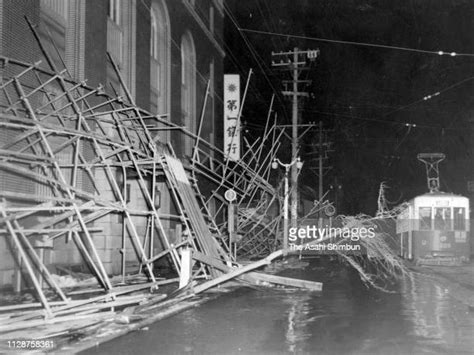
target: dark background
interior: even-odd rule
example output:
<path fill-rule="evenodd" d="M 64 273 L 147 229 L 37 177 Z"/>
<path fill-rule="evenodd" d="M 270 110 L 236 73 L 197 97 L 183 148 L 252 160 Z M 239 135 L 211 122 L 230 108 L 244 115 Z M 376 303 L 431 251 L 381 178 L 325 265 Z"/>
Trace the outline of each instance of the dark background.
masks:
<path fill-rule="evenodd" d="M 296 47 L 303 49 L 320 49 L 320 55 L 310 70 L 302 74 L 302 79 L 312 79 L 311 86 L 299 88 L 310 93 L 310 97 L 300 104 L 300 123 L 323 121 L 325 128 L 334 130 L 329 137 L 334 144 L 324 165 L 333 167 L 325 177 L 324 190 L 337 186 L 328 195 L 333 201 L 337 190 L 339 212 L 352 214 L 361 212 L 373 214 L 377 207 L 377 197 L 380 183 L 385 180 L 389 186 L 386 197 L 395 205 L 427 191 L 425 167 L 416 157 L 419 152 L 443 152 L 448 157 L 440 165 L 442 191 L 467 194 L 467 181 L 473 179 L 472 148 L 473 144 L 472 131 L 474 110 L 474 2 L 469 0 L 436 1 L 422 0 L 381 1 L 319 0 L 272 1 L 268 0 L 226 0 L 225 40 L 228 53 L 225 64 L 225 73 L 240 73 L 243 87 L 250 67 L 254 71 L 242 118 L 249 141 L 262 134 L 272 93 L 276 93 L 275 108 L 281 124 L 291 124 L 291 101 L 280 94 L 283 87 L 281 81 L 290 79 L 287 73 L 273 69 L 271 52 L 288 51 Z M 312 130 L 303 138 L 300 154 L 305 163 L 300 182 L 317 192 L 317 176 L 310 171 L 317 166 L 314 144 L 318 142 L 317 130 Z M 411 48 L 416 50 L 453 52 L 468 54 L 452 56 L 406 50 L 327 42 L 243 31 L 238 28 L 299 36 Z M 286 142 L 278 156 L 283 160 L 290 160 L 290 144 Z M 427 100 L 422 99 L 439 92 Z"/>

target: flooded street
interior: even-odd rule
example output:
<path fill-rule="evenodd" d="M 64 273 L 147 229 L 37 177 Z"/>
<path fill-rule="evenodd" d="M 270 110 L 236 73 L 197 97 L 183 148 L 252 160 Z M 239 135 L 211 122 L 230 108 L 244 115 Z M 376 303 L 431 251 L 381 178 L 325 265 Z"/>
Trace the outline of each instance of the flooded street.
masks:
<path fill-rule="evenodd" d="M 449 293 L 428 276 L 419 275 L 405 279 L 393 288 L 395 293 L 385 293 L 367 289 L 362 285 L 353 271 L 336 263 L 312 259 L 303 270 L 295 269 L 285 270 L 282 275 L 324 282 L 323 293 L 317 293 L 297 290 L 241 288 L 225 294 L 200 306 L 154 324 L 147 330 L 132 333 L 96 348 L 88 350 L 88 354 L 286 354 L 471 354 L 474 350 L 474 312 L 469 312 L 469 308 L 450 297 Z"/>

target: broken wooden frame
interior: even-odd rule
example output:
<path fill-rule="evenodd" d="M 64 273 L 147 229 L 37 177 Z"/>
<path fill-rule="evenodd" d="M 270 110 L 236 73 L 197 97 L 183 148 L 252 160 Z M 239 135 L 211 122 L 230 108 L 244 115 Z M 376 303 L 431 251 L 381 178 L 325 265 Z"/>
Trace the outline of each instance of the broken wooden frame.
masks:
<path fill-rule="evenodd" d="M 164 227 L 163 219 L 169 218 L 159 213 L 155 203 L 156 175 L 166 175 L 176 203 L 180 208 L 179 222 L 186 226 L 188 244 L 224 261 L 230 260 L 227 253 L 214 238 L 219 231 L 209 231 L 204 224 L 194 185 L 176 187 L 176 182 L 184 177 L 171 178 L 175 169 L 165 169 L 173 158 L 170 148 L 157 142 L 146 127 L 150 122 L 165 129 L 173 125 L 132 105 L 126 104 L 119 97 L 115 98 L 105 95 L 101 87 L 91 88 L 84 83 L 75 83 L 67 78 L 65 72 L 55 73 L 40 68 L 38 64 L 29 64 L 0 56 L 1 73 L 4 81 L 0 84 L 0 127 L 5 134 L 0 149 L 0 169 L 4 175 L 23 183 L 25 192 L 11 187 L 0 191 L 1 232 L 6 235 L 17 262 L 25 270 L 48 316 L 55 316 L 40 282 L 41 278 L 65 303 L 68 299 L 53 279 L 31 240 L 40 238 L 51 241 L 66 239 L 73 241 L 83 259 L 104 289 L 109 292 L 114 288 L 104 265 L 107 250 L 100 250 L 97 246 L 105 236 L 97 226 L 112 216 L 123 217 L 121 271 L 125 272 L 126 255 L 135 254 L 137 262 L 144 267 L 151 282 L 156 282 L 152 264 L 157 258 L 152 244 L 159 242 L 158 248 L 165 251 L 176 271 L 180 273 L 180 259 L 173 235 Z M 138 207 L 126 200 L 131 183 L 136 184 L 134 200 L 144 201 L 144 206 Z M 215 272 L 204 265 L 195 276 L 208 275 Z M 137 223 L 137 219 L 152 221 L 144 231 Z M 186 202 L 181 200 L 186 192 Z"/>
<path fill-rule="evenodd" d="M 0 170 L 4 177 L 13 178 L 23 185 L 23 192 L 13 186 L 0 191 L 0 232 L 5 235 L 17 264 L 18 274 L 26 273 L 43 309 L 30 311 L 20 315 L 14 312 L 7 323 L 21 327 L 37 317 L 53 318 L 76 312 L 81 313 L 136 303 L 139 298 L 116 300 L 116 295 L 153 287 L 163 284 L 154 276 L 153 263 L 167 255 L 179 276 L 181 262 L 178 248 L 189 247 L 209 259 L 205 261 L 194 258 L 193 279 L 213 277 L 220 280 L 223 273 L 230 272 L 235 264 L 224 237 L 211 216 L 194 178 L 199 173 L 219 185 L 221 190 L 230 187 L 237 188 L 240 194 L 240 203 L 249 207 L 261 203 L 262 194 L 274 196 L 273 189 L 261 172 L 268 174 L 268 166 L 276 153 L 273 149 L 264 158 L 267 168 L 260 168 L 255 155 L 261 155 L 261 147 L 249 151 L 249 165 L 242 161 L 229 166 L 222 161 L 223 153 L 202 139 L 196 146 L 195 167 L 190 174 L 186 173 L 181 162 L 175 157 L 171 147 L 160 143 L 148 130 L 150 125 L 164 129 L 179 129 L 196 140 L 195 135 L 135 106 L 129 97 L 129 105 L 120 98 L 107 96 L 101 87 L 95 88 L 70 80 L 64 71 L 59 73 L 43 69 L 38 65 L 0 57 L 2 82 L 0 86 L 0 127 L 5 133 L 0 148 Z M 80 256 L 107 294 L 89 298 L 83 302 L 71 301 L 63 289 L 55 281 L 42 258 L 41 248 L 47 244 L 50 248 L 59 240 L 69 240 L 76 254 Z M 110 258 L 105 250 L 98 247 L 106 236 L 104 230 L 115 224 L 111 217 L 121 217 L 123 226 L 118 236 L 122 249 L 111 257 L 120 260 L 123 280 L 128 256 L 132 255 L 148 277 L 149 283 L 123 288 L 112 282 L 105 264 Z M 156 176 L 164 176 L 179 216 L 162 215 L 155 205 Z M 183 230 L 183 235 L 177 236 L 164 227 L 164 220 L 176 217 Z M 134 193 L 133 201 L 144 201 L 140 207 L 127 199 L 132 185 Z M 57 296 L 46 293 L 43 283 Z M 139 222 L 147 221 L 145 230 Z M 26 306 L 17 304 L 18 310 Z"/>
<path fill-rule="evenodd" d="M 238 162 L 226 160 L 224 152 L 216 150 L 209 151 L 203 146 L 196 146 L 192 162 L 192 173 L 198 181 L 200 176 L 214 182 L 217 186 L 208 198 L 206 204 L 212 200 L 216 206 L 213 219 L 221 221 L 219 227 L 225 239 L 225 243 L 233 248 L 238 255 L 245 258 L 251 257 L 255 258 L 265 256 L 281 247 L 282 235 L 280 217 L 283 201 L 280 188 L 274 188 L 269 181 L 272 162 L 278 152 L 283 131 L 278 131 L 275 118 L 274 124 L 269 124 L 272 119 L 273 96 L 268 111 L 267 121 L 262 137 L 251 144 L 245 140 L 246 148 Z M 227 219 L 218 217 L 224 215 L 230 205 L 223 196 L 227 189 L 235 190 L 238 199 L 234 202 L 237 207 L 237 225 L 238 237 L 234 242 L 227 232 Z"/>

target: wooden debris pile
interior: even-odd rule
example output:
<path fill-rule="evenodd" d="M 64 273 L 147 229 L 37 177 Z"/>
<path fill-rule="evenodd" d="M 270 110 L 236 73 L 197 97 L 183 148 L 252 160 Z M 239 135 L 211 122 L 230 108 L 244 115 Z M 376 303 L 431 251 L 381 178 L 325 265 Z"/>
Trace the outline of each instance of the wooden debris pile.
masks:
<path fill-rule="evenodd" d="M 159 287 L 169 284 L 193 285 L 198 280 L 207 280 L 191 289 L 189 297 L 232 279 L 245 277 L 245 282 L 294 285 L 296 281 L 250 272 L 280 256 L 281 251 L 254 264 L 243 266 L 236 263 L 230 248 L 232 240 L 214 221 L 196 183 L 196 175 L 204 176 L 218 185 L 212 198 L 220 199 L 223 188 L 233 187 L 238 190 L 240 205 L 246 206 L 239 215 L 249 231 L 243 241 L 250 239 L 258 249 L 268 234 L 256 235 L 250 226 L 256 218 L 243 211 L 255 208 L 260 211 L 269 211 L 271 204 L 260 202 L 263 195 L 274 196 L 274 191 L 267 180 L 269 163 L 263 171 L 256 168 L 262 151 L 249 151 L 255 156 L 251 165 L 239 162 L 230 166 L 220 160 L 223 153 L 189 132 L 137 107 L 124 84 L 123 88 L 128 100 L 106 95 L 101 87 L 93 88 L 69 79 L 66 72 L 48 71 L 38 66 L 0 56 L 3 80 L 0 84 L 0 128 L 3 133 L 0 143 L 0 172 L 7 183 L 0 193 L 0 232 L 6 243 L 15 268 L 16 280 L 15 289 L 33 291 L 37 302 L 10 304 L 0 308 L 2 323 L 0 332 L 20 331 L 26 328 L 61 323 L 66 327 L 72 321 L 92 322 L 114 318 L 117 310 L 132 306 L 159 303 L 163 296 L 150 293 Z M 191 172 L 187 172 L 170 147 L 161 143 L 150 132 L 149 128 L 178 129 L 197 140 Z M 59 259 L 64 263 L 79 263 L 86 266 L 99 288 L 74 290 L 59 283 L 59 278 L 49 270 Z M 178 215 L 164 214 L 156 204 L 158 177 L 165 181 Z M 165 280 L 157 276 L 154 263 L 166 257 L 177 277 Z M 132 283 L 127 278 L 131 261 L 137 265 L 143 279 L 138 283 Z M 277 222 L 268 230 L 268 221 L 263 219 L 258 224 L 276 239 Z M 299 287 L 321 290 L 322 284 L 298 282 Z M 180 225 L 181 233 L 171 233 L 170 224 Z M 111 268 L 119 271 L 119 281 L 111 277 Z M 273 150 L 263 160 L 270 162 L 275 155 Z M 266 249 L 273 251 L 276 243 Z"/>
<path fill-rule="evenodd" d="M 35 66 L 5 58 L 0 58 L 5 73 L 11 74 L 11 78 L 5 77 L 0 87 L 1 118 L 0 127 L 6 133 L 0 152 L 0 168 L 6 180 L 15 178 L 19 186 L 8 186 L 0 192 L 2 200 L 0 207 L 2 230 L 8 237 L 13 256 L 26 272 L 48 315 L 53 313 L 43 293 L 43 282 L 52 288 L 63 301 L 68 301 L 42 260 L 44 248 L 54 249 L 61 239 L 72 242 L 77 251 L 70 251 L 71 246 L 63 248 L 73 259 L 81 256 L 104 289 L 109 290 L 113 288 L 103 261 L 108 250 L 97 246 L 106 237 L 99 227 L 117 216 L 123 219 L 124 231 L 120 233 L 122 240 L 122 270 L 129 255 L 135 254 L 137 259 L 143 263 L 151 282 L 156 281 L 151 263 L 147 262 L 153 255 L 154 249 L 152 241 L 158 240 L 166 250 L 171 248 L 170 238 L 164 228 L 162 219 L 154 204 L 155 179 L 150 178 L 159 163 L 159 151 L 145 124 L 145 118 L 151 116 L 132 105 L 125 105 L 121 99 L 105 96 L 100 87 L 94 89 L 68 80 L 64 73 L 47 72 Z M 133 172 L 136 197 L 145 202 L 141 209 L 126 200 L 131 185 L 126 180 Z M 137 223 L 138 218 L 150 220 L 152 226 L 144 238 Z M 175 266 L 179 271 L 179 262 L 176 249 L 169 252 Z M 126 250 L 127 239 L 132 249 Z"/>

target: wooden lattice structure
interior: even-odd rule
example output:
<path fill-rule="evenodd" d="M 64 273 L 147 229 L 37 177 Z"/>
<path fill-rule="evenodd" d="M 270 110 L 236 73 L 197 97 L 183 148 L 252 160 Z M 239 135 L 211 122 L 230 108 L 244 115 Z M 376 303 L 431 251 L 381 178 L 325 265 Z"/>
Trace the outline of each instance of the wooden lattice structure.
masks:
<path fill-rule="evenodd" d="M 224 190 L 234 188 L 238 193 L 239 229 L 243 237 L 236 246 L 251 255 L 267 254 L 277 248 L 279 220 L 257 217 L 266 214 L 271 205 L 267 199 L 278 200 L 279 196 L 268 182 L 270 164 L 278 149 L 271 149 L 263 155 L 263 144 L 248 145 L 248 149 L 241 162 L 231 163 L 225 161 L 224 153 L 190 132 L 136 106 L 128 95 L 127 99 L 107 95 L 101 87 L 93 88 L 69 79 L 66 71 L 56 72 L 43 69 L 38 65 L 0 57 L 0 116 L 1 138 L 0 143 L 1 205 L 0 230 L 21 273 L 28 275 L 28 282 L 35 290 L 49 316 L 55 312 L 45 294 L 43 284 L 48 285 L 65 304 L 68 300 L 48 269 L 43 253 L 45 248 L 56 249 L 56 256 L 67 255 L 85 262 L 105 291 L 114 289 L 106 263 L 119 263 L 123 276 L 127 260 L 133 255 L 153 286 L 156 280 L 152 264 L 165 256 L 179 275 L 181 269 L 179 247 L 189 247 L 212 260 L 211 264 L 198 261 L 194 277 L 217 277 L 223 270 L 215 265 L 232 265 L 233 257 L 229 250 L 230 239 L 226 232 L 226 223 L 216 223 L 216 216 L 225 214 L 227 203 L 222 197 Z M 185 169 L 175 157 L 171 147 L 149 132 L 177 129 L 195 139 L 194 156 Z M 157 176 L 164 180 L 178 215 L 164 214 L 156 205 Z M 202 196 L 197 185 L 204 181 L 214 183 L 215 189 L 211 196 Z M 275 147 L 279 137 L 274 127 L 266 129 L 264 138 Z M 105 239 L 121 246 L 120 253 L 111 254 L 103 246 Z M 171 233 L 169 221 L 180 225 L 181 234 Z M 211 214 L 207 207 L 211 199 L 221 203 Z M 262 249 L 270 235 L 273 245 Z"/>
<path fill-rule="evenodd" d="M 106 96 L 101 87 L 95 88 L 68 80 L 64 72 L 58 73 L 49 72 L 34 65 L 0 57 L 2 80 L 0 87 L 0 123 L 2 134 L 0 153 L 0 165 L 3 187 L 1 191 L 1 228 L 16 259 L 26 270 L 45 308 L 50 309 L 40 284 L 42 278 L 65 300 L 64 296 L 42 261 L 33 241 L 39 239 L 46 244 L 62 238 L 73 242 L 103 287 L 108 291 L 113 288 L 103 263 L 106 256 L 97 249 L 98 239 L 108 236 L 97 234 L 98 224 L 111 214 L 123 219 L 123 238 L 131 241 L 138 260 L 144 267 L 151 282 L 156 281 L 151 263 L 158 259 L 153 244 L 159 242 L 163 255 L 169 254 L 171 262 L 179 274 L 181 264 L 175 247 L 171 245 L 174 239 L 163 226 L 163 217 L 155 206 L 156 179 L 152 177 L 163 173 L 162 164 L 169 149 L 159 143 L 156 137 L 152 137 L 147 127 L 166 126 L 159 117 L 153 116 L 133 105 L 127 104 L 119 97 Z M 190 225 L 189 243 L 200 250 L 214 244 L 219 245 L 214 239 L 219 234 L 200 235 L 200 241 L 193 239 L 195 229 Z M 143 201 L 141 209 L 127 200 L 130 187 L 136 185 L 134 200 Z M 136 220 L 140 218 L 148 220 L 146 231 L 140 230 Z M 225 250 L 215 256 L 227 260 Z M 174 216 L 186 222 L 189 215 Z M 27 190 L 22 192 L 20 185 L 26 186 Z M 132 185 L 127 184 L 127 179 L 132 180 Z"/>
<path fill-rule="evenodd" d="M 126 98 L 108 96 L 100 86 L 96 88 L 70 80 L 66 72 L 48 71 L 35 64 L 0 57 L 0 229 L 19 274 L 27 275 L 28 287 L 34 289 L 42 309 L 11 315 L 4 323 L 2 330 L 14 327 L 29 327 L 27 323 L 40 317 L 51 318 L 90 310 L 87 305 L 93 302 L 95 310 L 141 302 L 142 298 L 131 296 L 125 299 L 116 296 L 170 282 L 174 280 L 158 280 L 153 265 L 165 256 L 177 274 L 182 274 L 184 269 L 180 248 L 192 249 L 191 280 L 205 278 L 210 280 L 194 287 L 194 292 L 201 292 L 236 277 L 254 283 L 294 284 L 285 278 L 250 272 L 283 255 L 280 223 L 281 193 L 269 183 L 270 166 L 277 153 L 281 136 L 275 125 L 266 127 L 261 142 L 249 143 L 241 161 L 229 162 L 224 159 L 224 153 L 190 132 L 136 106 L 121 79 Z M 53 276 L 44 259 L 44 249 L 53 249 L 57 257 L 80 258 L 88 267 L 104 291 L 101 295 L 80 300 L 71 300 Z M 176 157 L 171 146 L 149 132 L 176 128 L 195 140 L 193 157 L 185 164 Z M 137 285 L 120 286 L 112 281 L 106 265 L 118 261 L 125 277 L 126 260 L 133 256 L 148 282 Z M 222 196 L 229 187 L 237 191 L 238 231 L 242 238 L 234 240 L 226 231 L 225 211 L 229 205 Z M 176 216 L 162 210 L 157 205 L 157 184 L 164 184 L 172 199 Z M 236 264 L 235 252 L 241 256 L 266 258 L 245 266 Z M 198 184 L 213 183 L 213 191 L 210 196 L 202 196 Z M 120 247 L 111 255 L 107 240 Z M 171 233 L 170 220 L 178 226 L 179 233 Z M 212 200 L 220 202 L 213 211 L 208 207 Z M 322 284 L 303 286 L 320 291 Z"/>

